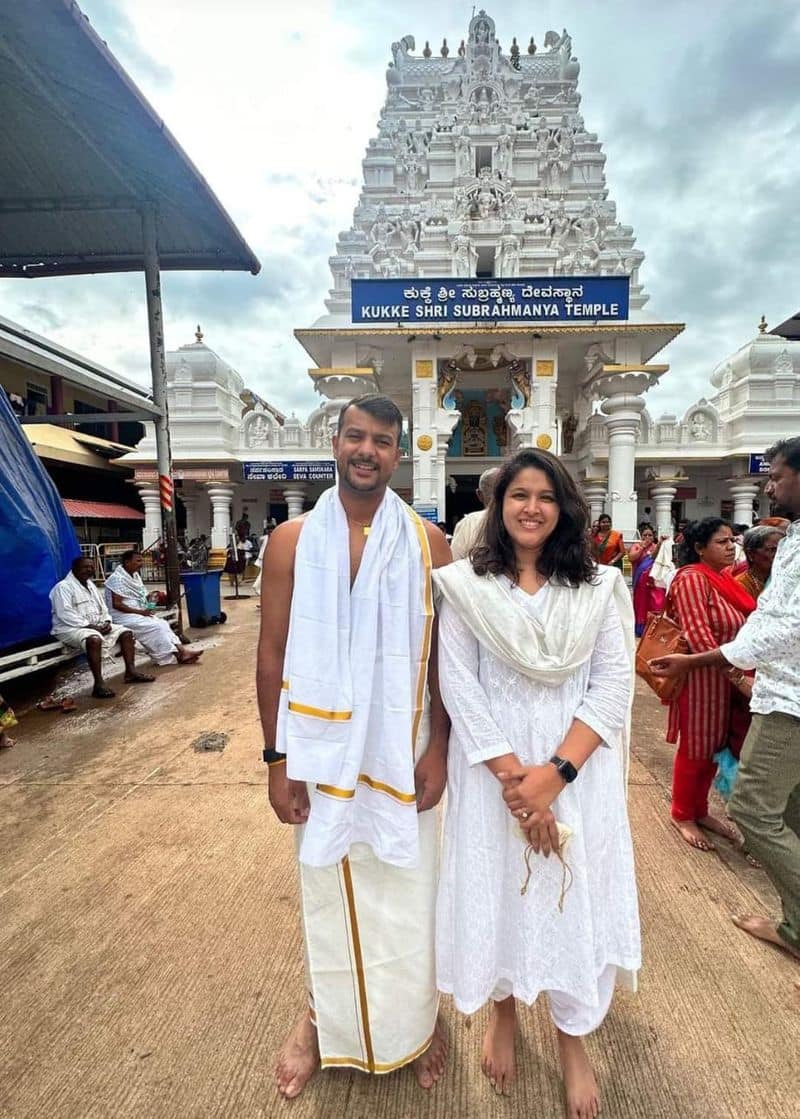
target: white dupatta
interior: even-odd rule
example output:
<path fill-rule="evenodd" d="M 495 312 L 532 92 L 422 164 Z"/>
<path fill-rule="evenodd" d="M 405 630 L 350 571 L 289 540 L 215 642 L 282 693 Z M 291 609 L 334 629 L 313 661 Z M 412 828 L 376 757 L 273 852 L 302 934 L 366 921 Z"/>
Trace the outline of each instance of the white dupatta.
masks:
<path fill-rule="evenodd" d="M 415 750 L 427 731 L 424 718 L 433 609 L 430 546 L 419 515 L 388 489 L 369 530 L 356 580 L 350 587 L 349 531 L 345 512 L 335 487 L 326 491 L 306 519 L 297 544 L 291 613 L 285 658 L 276 747 L 287 755 L 287 776 L 313 784 L 311 811 L 300 843 L 300 861 L 311 866 L 328 866 L 342 859 L 355 841 L 369 844 L 379 859 L 400 867 L 417 866 L 419 844 L 414 777 Z"/>
<path fill-rule="evenodd" d="M 634 671 L 635 651 L 634 618 L 631 596 L 620 572 L 612 567 L 597 565 L 597 583 L 568 587 L 551 580 L 542 615 L 536 617 L 520 609 L 503 583 L 493 575 L 477 576 L 468 558 L 433 572 L 435 592 L 450 603 L 480 643 L 512 668 L 546 686 L 557 687 L 591 658 L 603 618 L 612 599 L 618 610 L 631 666 L 631 688 L 627 715 L 622 733 L 623 771 L 627 782 L 631 714 L 635 676 Z"/>

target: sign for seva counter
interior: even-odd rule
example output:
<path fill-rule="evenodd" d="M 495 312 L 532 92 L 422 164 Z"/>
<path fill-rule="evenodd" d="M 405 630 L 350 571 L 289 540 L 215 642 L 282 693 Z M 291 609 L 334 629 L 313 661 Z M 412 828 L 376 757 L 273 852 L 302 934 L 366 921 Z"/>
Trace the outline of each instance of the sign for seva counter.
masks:
<path fill-rule="evenodd" d="M 335 465 L 333 460 L 311 461 L 287 460 L 289 461 L 246 461 L 242 463 L 244 480 L 275 482 L 333 482 L 335 478 Z"/>
<path fill-rule="evenodd" d="M 629 310 L 629 278 L 625 276 L 603 277 L 566 277 L 507 279 L 403 279 L 351 280 L 352 322 L 357 323 L 413 323 L 486 320 L 579 321 L 617 321 L 627 319 Z"/>

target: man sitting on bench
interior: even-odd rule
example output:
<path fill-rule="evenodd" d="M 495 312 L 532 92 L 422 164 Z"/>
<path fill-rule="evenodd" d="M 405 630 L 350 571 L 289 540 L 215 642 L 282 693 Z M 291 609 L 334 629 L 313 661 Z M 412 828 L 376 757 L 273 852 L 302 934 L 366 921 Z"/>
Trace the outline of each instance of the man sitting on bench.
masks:
<path fill-rule="evenodd" d="M 102 653 L 109 653 L 115 645 L 119 644 L 125 667 L 125 681 L 129 683 L 144 683 L 153 681 L 155 677 L 136 672 L 134 660 L 134 640 L 132 632 L 128 628 L 113 624 L 102 596 L 92 581 L 93 563 L 89 558 L 80 557 L 73 562 L 70 573 L 50 590 L 53 636 L 69 647 L 81 649 L 85 652 L 94 680 L 93 696 L 102 699 L 114 698 L 115 692 L 105 685 L 102 673 Z"/>
<path fill-rule="evenodd" d="M 176 662 L 183 665 L 195 664 L 201 655 L 203 650 L 187 651 L 167 622 L 154 616 L 140 572 L 143 562 L 143 555 L 132 549 L 122 553 L 120 563 L 105 581 L 106 602 L 113 622 L 130 629 L 153 661 L 160 666 Z"/>

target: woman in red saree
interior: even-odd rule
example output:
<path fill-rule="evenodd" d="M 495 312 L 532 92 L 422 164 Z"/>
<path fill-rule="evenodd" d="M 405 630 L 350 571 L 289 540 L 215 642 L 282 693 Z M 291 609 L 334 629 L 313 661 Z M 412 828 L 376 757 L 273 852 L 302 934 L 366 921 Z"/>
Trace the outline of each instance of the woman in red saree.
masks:
<path fill-rule="evenodd" d="M 613 529 L 610 515 L 602 514 L 598 520 L 598 530 L 592 540 L 592 551 L 596 562 L 600 564 L 622 568 L 622 561 L 626 551 L 621 533 Z"/>
<path fill-rule="evenodd" d="M 703 852 L 714 849 L 701 830 L 712 831 L 736 842 L 738 836 L 731 826 L 709 814 L 708 795 L 717 768 L 713 756 L 727 746 L 737 758 L 750 719 L 747 707 L 752 681 L 737 669 L 700 668 L 689 673 L 680 695 L 670 704 L 666 741 L 679 744 L 674 763 L 671 816 L 673 825 L 686 842 Z M 682 565 L 671 584 L 665 610 L 680 627 L 692 653 L 710 650 L 733 639 L 756 603 L 728 572 L 735 554 L 732 527 L 724 520 L 712 517 L 687 525 L 682 546 Z"/>
<path fill-rule="evenodd" d="M 632 586 L 636 636 L 642 636 L 649 613 L 659 613 L 663 610 L 666 593 L 664 589 L 655 585 L 652 578 L 651 571 L 659 546 L 654 529 L 648 525 L 641 528 L 640 540 L 632 544 L 629 553 L 632 569 Z"/>

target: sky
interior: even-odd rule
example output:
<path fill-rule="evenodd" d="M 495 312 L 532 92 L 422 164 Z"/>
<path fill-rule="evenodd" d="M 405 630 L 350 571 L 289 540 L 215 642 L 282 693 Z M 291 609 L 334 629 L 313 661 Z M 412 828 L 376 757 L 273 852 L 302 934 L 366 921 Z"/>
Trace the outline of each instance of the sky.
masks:
<path fill-rule="evenodd" d="M 191 342 L 198 322 L 210 347 L 239 371 L 246 384 L 283 411 L 306 417 L 317 401 L 306 371 L 311 362 L 291 333 L 323 315 L 337 233 L 349 227 L 361 185 L 361 161 L 386 96 L 385 72 L 392 42 L 411 33 L 420 53 L 427 39 L 436 51 L 445 36 L 454 50 L 467 31 L 473 5 L 452 0 L 404 0 L 293 0 L 81 0 L 81 8 L 203 174 L 262 263 L 262 273 L 165 273 L 163 281 L 167 349 Z M 586 128 L 597 133 L 607 156 L 606 179 L 621 222 L 631 226 L 646 257 L 640 275 L 651 298 L 647 310 L 667 322 L 686 322 L 686 331 L 659 357 L 672 367 L 648 398 L 650 413 L 683 412 L 696 398 L 712 393 L 708 378 L 717 364 L 754 336 L 762 312 L 772 327 L 800 309 L 800 224 L 797 200 L 800 189 L 800 9 L 794 0 L 770 0 L 758 5 L 732 0 L 498 0 L 487 6 L 506 54 L 513 35 L 524 48 L 532 34 L 541 47 L 547 30 L 568 28 L 581 69 L 579 85 Z M 135 274 L 0 282 L 0 313 L 145 385 L 150 381 L 143 276 Z"/>

